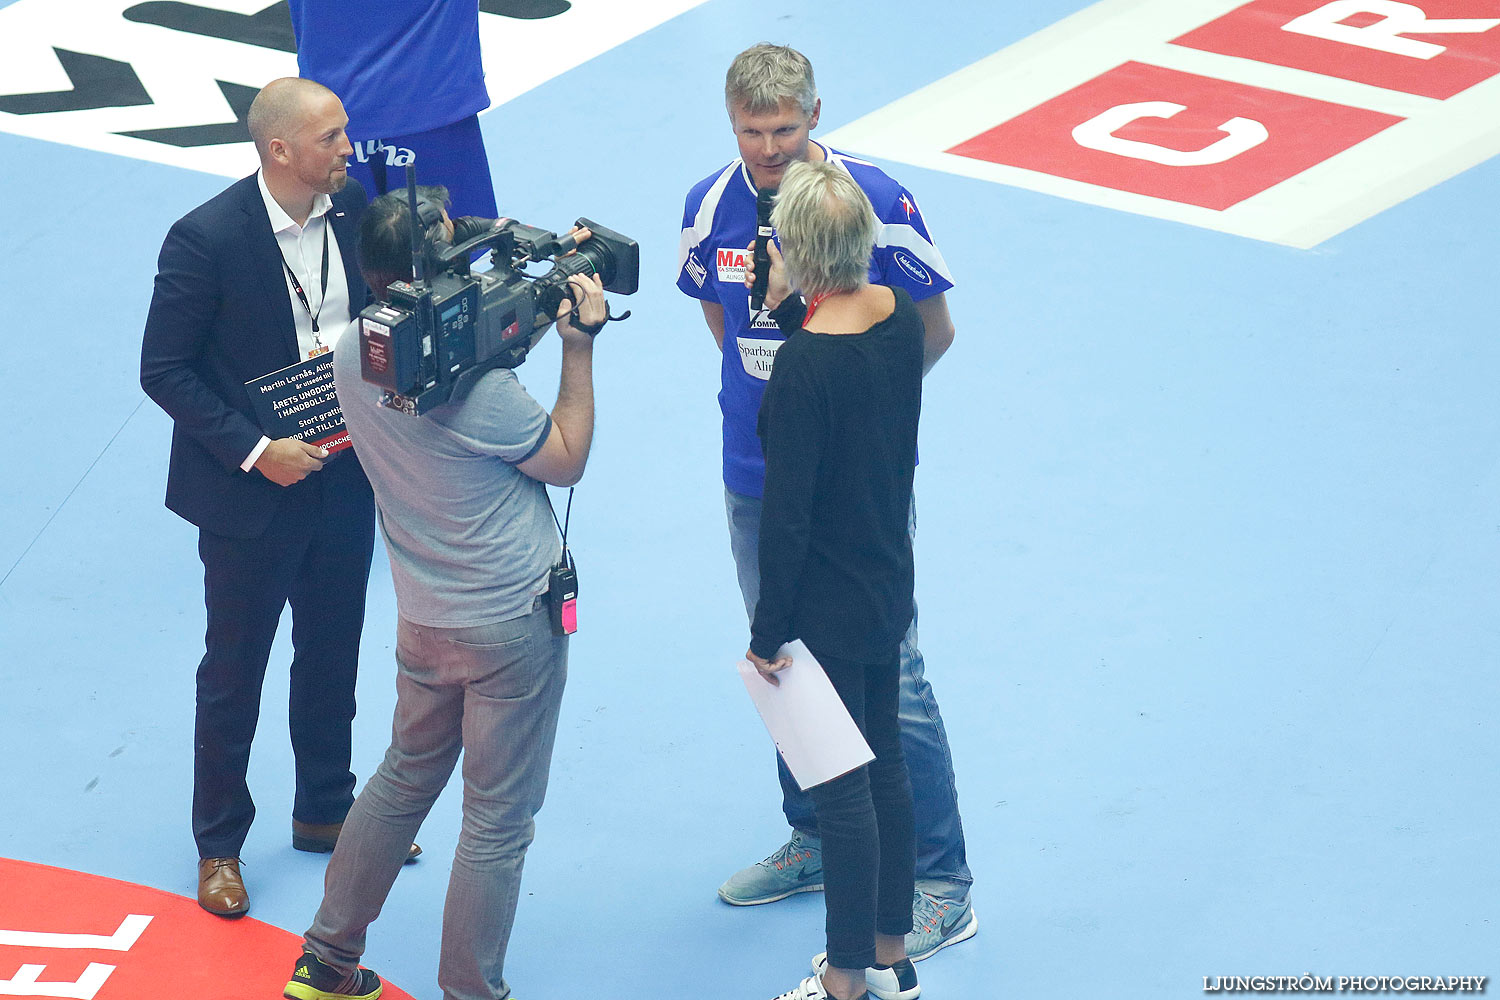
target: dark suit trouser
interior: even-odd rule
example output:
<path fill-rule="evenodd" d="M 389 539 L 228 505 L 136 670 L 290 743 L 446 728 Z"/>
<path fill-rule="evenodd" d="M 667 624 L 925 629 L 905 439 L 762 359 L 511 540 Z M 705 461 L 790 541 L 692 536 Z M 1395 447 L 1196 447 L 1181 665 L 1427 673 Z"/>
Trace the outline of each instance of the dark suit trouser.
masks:
<path fill-rule="evenodd" d="M 289 491 L 263 537 L 233 540 L 200 529 L 199 553 L 205 568 L 206 652 L 198 668 L 192 821 L 200 857 L 238 857 L 255 812 L 246 777 L 269 652 L 284 608 L 290 602 L 293 620 L 289 718 L 296 776 L 293 817 L 307 823 L 340 823 L 352 804 L 351 739 L 357 659 L 373 545 L 373 501 L 361 476 L 354 486 L 336 465 L 353 460 L 346 454 Z"/>

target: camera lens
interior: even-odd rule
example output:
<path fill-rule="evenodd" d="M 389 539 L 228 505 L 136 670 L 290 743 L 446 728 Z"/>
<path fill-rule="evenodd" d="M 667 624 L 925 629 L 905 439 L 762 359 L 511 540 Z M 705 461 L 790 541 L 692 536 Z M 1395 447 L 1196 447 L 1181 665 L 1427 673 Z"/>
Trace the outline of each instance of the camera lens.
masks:
<path fill-rule="evenodd" d="M 591 238 L 578 248 L 577 256 L 582 257 L 589 262 L 590 271 L 572 271 L 576 273 L 597 274 L 605 285 L 613 283 L 615 276 L 615 262 L 613 254 L 604 242 L 595 238 Z"/>

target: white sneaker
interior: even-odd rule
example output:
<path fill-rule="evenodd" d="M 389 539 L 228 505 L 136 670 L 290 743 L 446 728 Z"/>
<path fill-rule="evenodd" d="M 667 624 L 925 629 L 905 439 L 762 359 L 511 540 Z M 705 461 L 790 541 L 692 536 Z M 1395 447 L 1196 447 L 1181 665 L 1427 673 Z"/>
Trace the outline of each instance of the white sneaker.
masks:
<path fill-rule="evenodd" d="M 866 969 L 866 981 L 869 994 L 881 1000 L 916 1000 L 921 992 L 915 970 L 910 960 L 905 959 L 890 967 L 882 969 L 871 967 Z M 820 979 L 827 967 L 827 953 L 820 953 L 812 959 L 812 969 L 816 978 Z"/>
<path fill-rule="evenodd" d="M 773 1000 L 830 1000 L 829 995 L 824 988 L 820 976 L 812 976 L 805 979 L 794 989 L 778 996 Z"/>

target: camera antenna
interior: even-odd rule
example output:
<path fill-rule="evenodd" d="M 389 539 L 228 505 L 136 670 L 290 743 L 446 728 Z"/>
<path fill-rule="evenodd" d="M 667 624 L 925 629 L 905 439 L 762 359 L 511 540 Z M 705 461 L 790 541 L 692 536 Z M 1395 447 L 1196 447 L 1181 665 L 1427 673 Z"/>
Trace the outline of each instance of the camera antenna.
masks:
<path fill-rule="evenodd" d="M 414 280 L 414 286 L 419 292 L 424 288 L 425 276 L 424 255 L 422 251 L 422 235 L 419 231 L 419 216 L 417 203 L 415 163 L 411 162 L 406 165 L 406 190 L 411 221 L 410 234 Z"/>
<path fill-rule="evenodd" d="M 439 357 L 434 357 L 437 325 L 433 292 L 426 285 L 424 243 L 425 234 L 422 229 L 418 210 L 415 161 L 406 164 L 406 186 L 409 211 L 415 302 L 418 338 L 424 360 L 432 365 L 438 383 L 446 386 L 452 381 L 452 373 Z"/>

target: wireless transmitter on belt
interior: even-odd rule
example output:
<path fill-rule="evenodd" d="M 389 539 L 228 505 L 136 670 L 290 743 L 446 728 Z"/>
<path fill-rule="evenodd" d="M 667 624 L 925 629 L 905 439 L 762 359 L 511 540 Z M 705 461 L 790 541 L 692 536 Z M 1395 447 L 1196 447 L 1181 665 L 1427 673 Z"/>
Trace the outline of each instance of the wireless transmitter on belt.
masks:
<path fill-rule="evenodd" d="M 552 567 L 549 574 L 549 606 L 553 632 L 558 635 L 571 635 L 577 631 L 577 594 L 578 590 L 576 570 L 570 554 L 565 553 L 564 559 Z"/>

